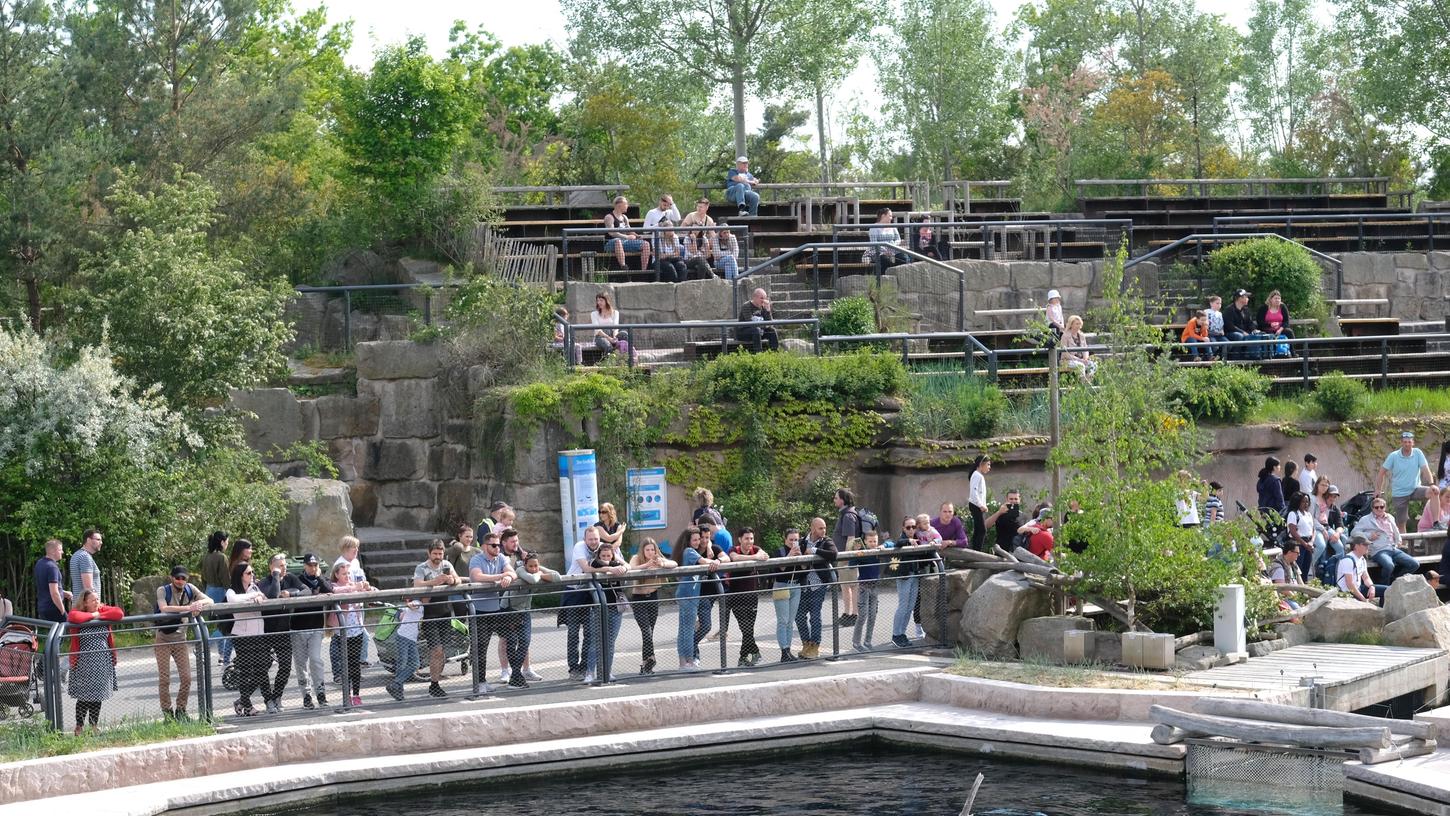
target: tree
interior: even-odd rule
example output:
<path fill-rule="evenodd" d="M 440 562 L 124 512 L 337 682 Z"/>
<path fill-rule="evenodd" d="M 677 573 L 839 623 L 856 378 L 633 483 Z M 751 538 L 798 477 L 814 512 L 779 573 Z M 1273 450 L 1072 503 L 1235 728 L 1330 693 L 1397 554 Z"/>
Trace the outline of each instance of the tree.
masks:
<path fill-rule="evenodd" d="M 1109 152 L 1122 161 L 1117 170 L 1135 178 L 1153 178 L 1176 149 L 1182 118 L 1179 91 L 1172 76 L 1159 69 L 1151 69 L 1139 78 L 1124 79 L 1114 86 L 1093 113 L 1093 122 L 1108 139 Z"/>
<path fill-rule="evenodd" d="M 1357 54 L 1366 98 L 1373 101 L 1378 111 L 1390 121 L 1403 121 L 1427 129 L 1436 143 L 1444 145 L 1450 138 L 1450 50 L 1445 47 L 1450 40 L 1450 7 L 1442 0 L 1401 0 L 1391 3 L 1362 0 L 1340 0 L 1337 22 L 1341 43 L 1354 49 Z"/>
<path fill-rule="evenodd" d="M 281 348 L 292 336 L 282 314 L 292 293 L 283 281 L 260 282 L 250 279 L 239 260 L 207 239 L 215 220 L 216 192 L 196 175 L 180 173 L 151 192 L 143 191 L 135 173 L 123 173 L 106 198 L 112 220 L 95 240 L 100 249 L 85 259 L 80 273 L 89 291 L 76 294 L 78 319 L 69 322 L 69 330 L 85 343 L 98 344 L 108 339 L 121 371 L 146 385 L 156 384 L 172 407 L 194 411 L 215 404 L 231 389 L 262 384 L 286 371 Z"/>
<path fill-rule="evenodd" d="M 1192 160 L 1191 177 L 1205 178 L 1205 150 L 1222 143 L 1223 130 L 1231 121 L 1228 100 L 1230 88 L 1240 73 L 1240 38 L 1237 32 L 1215 15 L 1192 13 L 1183 17 L 1174 37 L 1174 46 L 1163 66 L 1172 76 L 1179 89 L 1187 122 L 1185 138 Z"/>
<path fill-rule="evenodd" d="M 1011 129 L 1006 106 L 1013 81 L 1007 53 L 998 43 L 991 6 L 983 0 L 906 0 L 892 24 L 891 35 L 877 53 L 880 85 L 886 100 L 883 111 L 888 127 L 904 136 L 916 172 L 920 177 L 944 179 L 960 174 L 972 178 L 986 166 L 992 166 Z"/>
<path fill-rule="evenodd" d="M 574 99 L 562 112 L 561 132 L 572 141 L 567 161 L 571 164 L 571 183 L 621 183 L 629 185 L 635 198 L 645 202 L 661 192 L 680 190 L 685 183 L 681 170 L 686 158 L 680 138 L 685 126 L 680 117 L 693 108 L 691 104 L 673 105 L 651 98 L 641 84 L 640 78 L 624 66 L 578 64 L 572 82 Z"/>
<path fill-rule="evenodd" d="M 1245 45 L 1245 68 L 1242 78 L 1244 101 L 1258 146 L 1281 172 L 1288 175 L 1303 171 L 1298 169 L 1298 143 L 1312 99 L 1323 89 L 1319 28 L 1312 18 L 1312 0 L 1255 0 Z"/>

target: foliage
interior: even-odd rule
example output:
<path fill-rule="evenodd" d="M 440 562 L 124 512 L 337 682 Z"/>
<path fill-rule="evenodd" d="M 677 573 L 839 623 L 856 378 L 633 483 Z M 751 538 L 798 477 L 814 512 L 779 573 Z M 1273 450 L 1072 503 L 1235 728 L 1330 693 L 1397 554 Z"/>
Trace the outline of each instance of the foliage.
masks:
<path fill-rule="evenodd" d="M 216 727 L 204 720 L 197 719 L 183 722 L 172 720 L 157 720 L 126 722 L 108 727 L 98 734 L 85 733 L 76 735 L 64 730 L 55 731 L 42 721 L 8 723 L 0 732 L 0 761 L 7 762 L 73 754 L 115 747 L 138 745 L 213 735 Z"/>
<path fill-rule="evenodd" d="M 976 377 L 967 377 L 952 373 L 934 373 L 914 377 L 902 414 L 903 431 L 910 437 L 928 440 L 970 440 L 991 438 L 1002 425 L 1009 408 L 1008 400 L 997 386 Z"/>
<path fill-rule="evenodd" d="M 525 382 L 540 371 L 560 366 L 557 353 L 548 346 L 553 336 L 553 298 L 551 292 L 535 287 L 517 286 L 486 275 L 472 275 L 454 291 L 439 328 L 427 336 L 445 343 L 450 354 L 461 366 L 481 366 L 482 385 L 501 385 Z"/>
<path fill-rule="evenodd" d="M 1299 139 L 1304 132 L 1311 100 L 1322 89 L 1324 80 L 1322 32 L 1315 21 L 1312 0 L 1255 0 L 1246 38 L 1243 82 L 1245 106 L 1257 145 L 1268 154 L 1273 167 L 1288 176 L 1303 175 L 1297 166 Z"/>
<path fill-rule="evenodd" d="M 1227 301 L 1231 300 L 1231 293 L 1239 287 L 1253 293 L 1254 301 L 1261 303 L 1271 290 L 1279 290 L 1292 316 L 1326 318 L 1328 311 L 1322 292 L 1322 269 L 1302 246 L 1274 238 L 1258 238 L 1225 245 L 1213 251 L 1208 257 L 1207 263 L 1209 272 Z"/>
<path fill-rule="evenodd" d="M 858 295 L 835 299 L 831 304 L 831 310 L 821 322 L 821 334 L 829 336 L 872 334 L 877 330 L 875 318 L 875 309 L 869 298 Z"/>
<path fill-rule="evenodd" d="M 869 407 L 879 397 L 902 393 L 908 383 L 904 364 L 894 355 L 864 352 L 828 357 L 808 357 L 776 352 L 753 354 L 739 352 L 716 358 L 704 367 L 699 378 L 704 400 L 711 403 L 768 405 L 778 402 L 825 402 L 845 407 Z"/>
<path fill-rule="evenodd" d="M 296 442 L 284 449 L 273 447 L 271 461 L 292 462 L 300 462 L 307 476 L 313 478 L 337 479 L 340 473 L 329 454 L 325 443 L 320 440 L 308 440 Z"/>
<path fill-rule="evenodd" d="M 1175 399 L 1193 419 L 1229 424 L 1241 423 L 1263 404 L 1272 380 L 1251 367 L 1228 365 L 1216 365 L 1207 367 L 1190 368 L 1182 372 Z"/>
<path fill-rule="evenodd" d="M 1341 421 L 1356 418 L 1361 412 L 1368 400 L 1368 389 L 1363 383 L 1347 376 L 1342 372 L 1335 371 L 1321 377 L 1316 384 L 1313 394 L 1314 401 L 1327 417 Z"/>

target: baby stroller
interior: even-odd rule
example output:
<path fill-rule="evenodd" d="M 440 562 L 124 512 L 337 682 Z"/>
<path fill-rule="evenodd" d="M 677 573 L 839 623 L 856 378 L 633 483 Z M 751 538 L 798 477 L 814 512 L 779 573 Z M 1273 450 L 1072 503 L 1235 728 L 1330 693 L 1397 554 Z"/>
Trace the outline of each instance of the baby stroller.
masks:
<path fill-rule="evenodd" d="M 37 713 L 32 703 L 40 703 L 38 680 L 39 672 L 38 643 L 33 629 L 23 624 L 12 622 L 0 629 L 0 720 L 8 719 L 11 707 L 15 707 L 19 716 L 28 718 Z"/>
<path fill-rule="evenodd" d="M 1339 507 L 1343 516 L 1342 525 L 1347 529 L 1352 530 L 1357 522 L 1364 516 L 1370 514 L 1374 495 L 1373 491 L 1364 491 L 1355 495 Z"/>
<path fill-rule="evenodd" d="M 390 673 L 394 670 L 395 641 L 400 609 L 397 605 L 384 605 L 380 621 L 373 633 L 378 649 L 378 657 L 385 670 Z M 470 647 L 468 625 L 455 617 L 447 620 L 449 627 L 449 635 L 444 650 L 445 664 L 456 663 L 460 665 L 460 674 L 468 674 Z M 428 671 L 429 660 L 426 648 L 420 642 L 420 647 L 423 651 L 421 665 L 414 679 L 423 679 L 422 675 Z"/>

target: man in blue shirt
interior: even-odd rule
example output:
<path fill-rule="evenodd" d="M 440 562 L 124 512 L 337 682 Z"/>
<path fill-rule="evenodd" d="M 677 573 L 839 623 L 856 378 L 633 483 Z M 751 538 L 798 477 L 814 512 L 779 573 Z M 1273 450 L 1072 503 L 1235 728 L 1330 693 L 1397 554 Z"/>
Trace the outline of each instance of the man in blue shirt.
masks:
<path fill-rule="evenodd" d="M 739 156 L 736 161 L 736 166 L 727 172 L 726 199 L 738 204 L 738 214 L 742 216 L 747 215 L 753 216 L 757 215 L 760 198 L 759 194 L 753 189 L 759 185 L 760 181 L 749 172 L 747 156 Z"/>
<path fill-rule="evenodd" d="M 470 580 L 474 583 L 488 585 L 493 588 L 473 591 L 473 608 L 477 617 L 474 628 L 474 637 L 477 644 L 477 661 L 474 667 L 474 682 L 481 694 L 491 694 L 493 689 L 486 681 L 486 659 L 491 638 L 496 633 L 509 643 L 511 662 L 517 648 L 514 644 L 521 646 L 521 633 L 515 630 L 516 615 L 509 614 L 509 605 L 503 594 L 517 578 L 508 558 L 501 553 L 499 535 L 490 531 L 481 538 L 481 551 L 470 559 Z M 521 658 L 512 668 L 515 673 L 521 672 Z"/>
<path fill-rule="evenodd" d="M 1415 445 L 1415 437 L 1412 431 L 1402 431 L 1400 449 L 1389 454 L 1384 461 L 1376 479 L 1376 496 L 1385 496 L 1390 502 L 1391 513 L 1397 524 L 1408 525 L 1410 520 L 1408 506 L 1411 499 L 1426 499 L 1433 488 L 1434 479 L 1425 456 Z M 1390 491 L 1387 495 L 1384 490 L 1386 477 L 1390 479 Z"/>
<path fill-rule="evenodd" d="M 716 547 L 726 554 L 730 553 L 733 547 L 733 537 L 714 513 L 710 513 L 702 517 L 699 523 L 702 533 L 706 535 Z"/>
<path fill-rule="evenodd" d="M 63 578 L 58 562 L 62 554 L 62 542 L 56 538 L 46 542 L 43 556 L 38 559 L 34 568 L 34 578 L 37 603 L 37 618 L 59 623 L 65 620 L 67 602 L 73 598 L 72 592 L 63 588 Z"/>

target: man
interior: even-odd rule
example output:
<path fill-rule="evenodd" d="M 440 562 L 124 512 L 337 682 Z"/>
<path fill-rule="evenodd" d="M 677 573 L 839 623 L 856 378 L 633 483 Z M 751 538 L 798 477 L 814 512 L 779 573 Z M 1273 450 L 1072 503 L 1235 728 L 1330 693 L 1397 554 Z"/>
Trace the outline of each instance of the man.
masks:
<path fill-rule="evenodd" d="M 804 659 L 813 659 L 819 656 L 822 628 L 822 609 L 829 586 L 835 579 L 833 564 L 837 556 L 837 551 L 828 533 L 824 518 L 817 517 L 812 519 L 807 537 L 800 547 L 802 554 L 818 556 L 818 563 L 804 568 L 800 604 L 797 610 L 796 619 L 802 642 L 800 657 Z"/>
<path fill-rule="evenodd" d="M 1019 490 L 1012 489 L 1007 492 L 1005 500 L 992 515 L 987 517 L 986 524 L 994 527 L 996 536 L 996 545 L 1005 551 L 1012 552 L 1013 542 L 1018 530 L 1026 521 L 1021 512 L 1021 499 Z M 943 505 L 943 513 L 949 505 Z"/>
<path fill-rule="evenodd" d="M 1251 293 L 1243 289 L 1237 289 L 1232 304 L 1223 314 L 1225 331 L 1228 341 L 1240 341 L 1250 339 L 1258 333 L 1255 317 L 1249 309 L 1248 304 Z M 1244 357 L 1265 356 L 1243 346 L 1235 356 Z"/>
<path fill-rule="evenodd" d="M 1034 519 L 1018 529 L 1019 534 L 1029 535 L 1027 548 L 1030 553 L 1046 561 L 1051 561 L 1054 544 L 1054 537 L 1052 531 L 1055 521 L 1051 507 L 1042 507 Z"/>
<path fill-rule="evenodd" d="M 159 699 L 164 718 L 185 722 L 188 718 L 186 711 L 192 677 L 188 628 L 180 617 L 156 623 L 153 648 L 157 666 Z M 156 589 L 156 612 L 183 614 L 194 616 L 213 604 L 211 599 L 201 590 L 189 582 L 189 574 L 186 566 L 172 566 L 169 582 Z M 171 666 L 174 664 L 178 680 L 178 687 L 174 708 L 170 692 Z"/>
<path fill-rule="evenodd" d="M 293 660 L 291 631 L 292 627 L 291 609 L 263 612 L 264 624 L 263 644 L 268 654 L 263 661 L 276 660 L 277 672 L 274 681 L 270 683 L 264 678 L 261 687 L 267 713 L 278 713 L 281 709 L 281 697 L 289 680 Z M 296 576 L 290 574 L 287 569 L 287 553 L 277 552 L 269 559 L 268 574 L 257 583 L 264 596 L 270 600 L 307 596 L 311 593 Z"/>
<path fill-rule="evenodd" d="M 635 232 L 630 230 L 629 219 L 626 214 L 629 204 L 627 199 L 621 195 L 613 200 L 613 210 L 604 216 L 602 222 L 607 231 L 605 238 L 606 251 L 612 251 L 620 269 L 627 270 L 626 253 L 639 252 L 641 259 L 640 271 L 649 270 L 650 243 L 644 240 Z"/>
<path fill-rule="evenodd" d="M 854 494 L 848 488 L 838 488 L 833 495 L 833 503 L 838 512 L 837 519 L 832 532 L 832 542 L 837 553 L 844 553 L 849 549 L 848 545 L 854 539 L 862 538 L 864 532 L 860 514 L 856 507 Z M 844 610 L 837 622 L 839 626 L 847 627 L 854 626 L 858 618 L 856 613 L 858 596 L 852 565 L 848 563 L 842 570 L 846 574 L 841 586 L 841 608 Z"/>
<path fill-rule="evenodd" d="M 1385 587 L 1372 582 L 1369 575 L 1366 557 L 1369 547 L 1369 541 L 1361 536 L 1356 536 L 1351 539 L 1349 552 L 1336 564 L 1336 583 L 1338 588 L 1353 595 L 1358 600 L 1378 604 L 1378 597 L 1382 597 Z"/>
<path fill-rule="evenodd" d="M 1416 559 L 1401 548 L 1401 534 L 1395 518 L 1386 512 L 1386 499 L 1378 496 L 1372 500 L 1371 513 L 1358 520 L 1352 532 L 1353 536 L 1365 538 L 1369 545 L 1368 556 L 1380 569 L 1381 582 L 1387 586 L 1400 576 L 1413 573 L 1419 567 Z"/>
<path fill-rule="evenodd" d="M 644 218 L 643 227 L 647 229 L 661 226 L 661 222 L 667 220 L 674 224 L 679 224 L 682 220 L 681 215 L 673 201 L 672 196 L 665 194 L 660 196 L 657 206 L 647 212 Z"/>
<path fill-rule="evenodd" d="M 297 609 L 292 616 L 292 651 L 294 663 L 294 672 L 302 692 L 304 709 L 313 709 L 317 706 L 327 706 L 321 652 L 324 637 L 325 611 L 322 606 Z M 334 591 L 331 583 L 322 575 L 320 561 L 316 554 L 309 552 L 302 556 L 303 570 L 297 581 L 313 596 L 330 594 Z"/>
<path fill-rule="evenodd" d="M 428 649 L 430 678 L 429 695 L 436 698 L 446 697 L 446 693 L 441 686 L 446 657 L 445 650 L 451 628 L 452 609 L 450 599 L 445 593 L 428 596 L 424 603 L 423 619 L 420 624 L 420 639 Z M 429 546 L 428 559 L 415 568 L 413 583 L 414 588 L 452 587 L 462 582 L 453 565 L 445 558 L 446 548 L 441 539 L 435 539 Z M 389 687 L 388 692 L 396 699 L 403 699 L 402 687 Z"/>
<path fill-rule="evenodd" d="M 103 535 L 98 529 L 90 528 L 83 535 L 83 547 L 72 554 L 68 567 L 72 596 L 77 599 L 86 591 L 95 591 L 99 597 L 101 586 L 101 573 L 94 556 L 98 553 L 103 544 Z"/>
<path fill-rule="evenodd" d="M 752 293 L 750 301 L 742 307 L 738 319 L 742 326 L 736 329 L 736 338 L 741 344 L 749 346 L 753 352 L 758 353 L 762 350 L 762 341 L 772 352 L 779 349 L 779 339 L 774 325 L 753 325 L 773 320 L 771 305 L 764 288 L 756 288 Z"/>
<path fill-rule="evenodd" d="M 1318 479 L 1317 466 L 1317 457 L 1311 453 L 1305 453 L 1303 460 L 1303 465 L 1298 474 L 1300 492 L 1314 496 L 1314 486 Z"/>
<path fill-rule="evenodd" d="M 716 221 L 708 214 L 710 203 L 709 198 L 701 197 L 695 203 L 695 209 L 684 216 L 680 223 L 682 228 L 706 226 L 714 226 Z"/>
<path fill-rule="evenodd" d="M 728 605 L 741 630 L 741 643 L 737 665 L 743 667 L 755 666 L 760 660 L 762 655 L 754 636 L 754 629 L 758 615 L 759 591 L 769 583 L 762 580 L 759 572 L 733 572 L 730 581 L 730 595 L 728 599 Z M 756 546 L 754 528 L 746 527 L 739 531 L 738 541 L 730 556 L 730 561 L 764 561 L 768 559 L 768 554 Z"/>
<path fill-rule="evenodd" d="M 968 542 L 964 524 L 955 513 L 954 504 L 945 501 L 940 507 L 938 517 L 931 520 L 931 527 L 940 534 L 943 546 L 965 548 Z"/>
<path fill-rule="evenodd" d="M 587 588 L 577 584 L 564 593 L 561 603 L 567 628 L 566 659 L 569 676 L 573 679 L 583 679 L 587 670 L 587 656 L 592 646 L 592 627 L 585 625 L 591 617 L 591 607 L 594 603 L 592 592 Z M 595 559 L 601 542 L 599 527 L 591 526 L 584 531 L 582 540 L 574 544 L 566 571 L 566 576 L 591 574 L 596 570 L 590 565 Z M 581 629 L 583 636 L 581 644 Z"/>
<path fill-rule="evenodd" d="M 734 540 L 719 515 L 713 511 L 702 516 L 698 523 L 702 534 L 711 541 L 713 545 L 725 553 L 730 553 L 734 546 Z"/>
<path fill-rule="evenodd" d="M 501 532 L 504 528 L 512 526 L 516 516 L 515 511 L 506 501 L 494 501 L 490 506 L 489 514 L 480 522 L 475 534 L 480 537 L 490 532 Z"/>
<path fill-rule="evenodd" d="M 1435 482 L 1424 453 L 1415 446 L 1415 434 L 1407 430 L 1402 432 L 1400 448 L 1387 455 L 1376 477 L 1376 497 L 1383 496 L 1390 500 L 1393 508 L 1391 513 L 1395 519 L 1403 519 L 1406 525 L 1410 523 L 1409 502 L 1413 499 L 1424 499 L 1429 496 Z M 1390 478 L 1390 492 L 1388 497 L 1385 492 L 1386 477 Z"/>
<path fill-rule="evenodd" d="M 65 620 L 68 602 L 72 600 L 74 594 L 69 590 L 63 588 L 63 579 L 58 563 L 62 555 L 63 545 L 59 539 L 50 539 L 45 543 L 43 555 L 37 560 L 34 569 L 34 582 L 37 601 L 37 617 L 43 620 L 59 623 Z"/>
<path fill-rule="evenodd" d="M 726 181 L 726 199 L 738 205 L 738 215 L 757 215 L 760 197 L 754 188 L 759 186 L 759 180 L 750 173 L 748 167 L 749 163 L 747 157 L 742 155 L 736 158 L 736 166 L 727 172 Z"/>
<path fill-rule="evenodd" d="M 473 583 L 484 584 L 489 588 L 474 591 L 473 608 L 476 618 L 474 629 L 477 657 L 474 667 L 474 684 L 481 694 L 493 693 L 493 687 L 486 682 L 487 673 L 486 664 L 489 643 L 494 633 L 507 638 L 511 644 L 509 656 L 512 673 L 521 677 L 521 649 L 512 645 L 521 643 L 520 633 L 508 631 L 513 616 L 501 614 L 509 610 L 504 592 L 517 578 L 508 558 L 501 554 L 499 536 L 495 533 L 487 533 L 481 541 L 481 552 L 472 558 L 470 564 L 470 579 Z"/>

